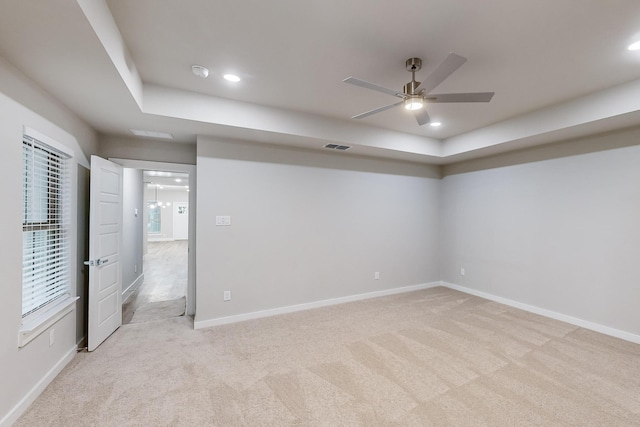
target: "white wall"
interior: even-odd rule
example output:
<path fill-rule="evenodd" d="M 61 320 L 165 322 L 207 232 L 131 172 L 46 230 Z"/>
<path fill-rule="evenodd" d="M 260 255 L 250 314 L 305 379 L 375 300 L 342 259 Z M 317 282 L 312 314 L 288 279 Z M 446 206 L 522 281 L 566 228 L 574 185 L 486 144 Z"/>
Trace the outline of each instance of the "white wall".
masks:
<path fill-rule="evenodd" d="M 439 280 L 438 252 L 439 172 L 437 168 L 423 165 L 359 158 L 350 155 L 298 150 L 280 147 L 198 138 L 197 247 L 197 291 L 196 324 L 202 324 L 224 317 L 431 282 Z M 215 227 L 215 215 L 231 215 L 233 224 L 228 227 Z M 223 302 L 223 290 L 231 290 L 232 301 Z M 380 272 L 380 280 L 374 280 L 375 271 Z"/>
<path fill-rule="evenodd" d="M 142 139 L 133 137 L 113 136 L 102 135 L 100 139 L 98 154 L 105 158 L 134 159 L 147 161 L 166 162 L 185 164 L 195 164 L 196 158 L 196 148 L 195 144 L 189 143 L 178 143 L 167 141 L 148 139 Z"/>
<path fill-rule="evenodd" d="M 640 142 L 640 129 L 635 129 L 581 139 L 550 147 L 537 149 L 445 168 L 445 174 L 459 172 L 443 178 L 442 199 L 442 279 L 448 282 L 636 335 L 640 335 L 640 290 L 637 268 L 640 252 L 640 146 L 626 146 Z M 595 150 L 610 150 L 589 152 L 567 157 L 552 158 L 557 155 L 566 156 L 572 152 L 584 152 L 586 147 Z M 465 276 L 460 276 L 460 267 L 465 269 Z"/>
<path fill-rule="evenodd" d="M 2 274 L 0 289 L 0 419 L 0 425 L 10 425 L 75 354 L 78 329 L 78 317 L 76 311 L 71 312 L 52 326 L 55 331 L 55 343 L 49 347 L 49 329 L 22 348 L 18 349 L 18 332 L 21 325 L 21 284 L 22 280 L 21 257 L 22 237 L 21 233 L 22 142 L 23 126 L 28 126 L 58 141 L 74 151 L 76 163 L 88 165 L 86 157 L 97 144 L 92 130 L 0 58 L 0 139 L 4 153 L 0 158 L 0 168 L 3 172 L 3 178 L 0 184 L 0 199 L 3 203 L 3 208 L 0 212 L 0 233 L 4 250 L 0 259 L 0 270 Z M 81 235 L 86 225 L 80 223 L 77 230 L 73 230 L 72 242 L 84 241 L 87 237 Z M 72 203 L 73 210 L 86 206 L 85 201 L 73 198 Z M 74 181 L 72 194 L 83 194 L 82 188 Z M 75 255 L 72 261 L 72 271 L 80 271 Z M 73 169 L 74 179 L 80 175 L 77 164 Z M 72 290 L 76 290 L 76 276 L 72 276 Z M 74 243 L 72 253 L 80 255 Z M 86 176 L 80 178 L 84 182 Z"/>
<path fill-rule="evenodd" d="M 144 187 L 142 170 L 127 168 L 123 168 L 123 233 L 122 256 L 122 289 L 123 293 L 126 291 L 138 281 L 143 271 L 143 225 L 144 221 L 143 196 L 143 189 Z"/>

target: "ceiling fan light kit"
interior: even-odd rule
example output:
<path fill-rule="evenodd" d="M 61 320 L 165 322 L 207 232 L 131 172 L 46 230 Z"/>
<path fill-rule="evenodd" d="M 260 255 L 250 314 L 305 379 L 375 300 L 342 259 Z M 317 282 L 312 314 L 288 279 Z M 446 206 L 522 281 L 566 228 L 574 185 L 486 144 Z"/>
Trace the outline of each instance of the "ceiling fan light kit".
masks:
<path fill-rule="evenodd" d="M 417 122 L 421 126 L 430 122 L 430 118 L 425 107 L 425 103 L 478 102 L 489 102 L 493 96 L 494 92 L 435 94 L 430 92 L 462 65 L 466 62 L 466 58 L 453 53 L 450 53 L 427 78 L 424 82 L 415 81 L 415 73 L 422 68 L 422 59 L 416 57 L 408 59 L 405 64 L 407 69 L 412 75 L 411 81 L 405 84 L 401 93 L 354 77 L 347 77 L 343 82 L 385 93 L 402 99 L 402 101 L 372 110 L 352 117 L 358 119 L 372 115 L 403 104 L 406 109 L 413 112 Z"/>
<path fill-rule="evenodd" d="M 408 98 L 408 99 L 404 101 L 404 108 L 411 111 L 417 110 L 423 108 L 424 104 L 422 98 L 414 97 L 416 98 Z"/>

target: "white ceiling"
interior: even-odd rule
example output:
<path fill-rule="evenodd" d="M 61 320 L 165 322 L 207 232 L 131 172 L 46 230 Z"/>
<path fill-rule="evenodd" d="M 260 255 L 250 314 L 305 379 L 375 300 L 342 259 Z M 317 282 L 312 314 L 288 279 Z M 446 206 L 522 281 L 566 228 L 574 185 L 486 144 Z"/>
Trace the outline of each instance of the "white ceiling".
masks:
<path fill-rule="evenodd" d="M 144 178 L 144 182 L 147 184 L 148 188 L 153 188 L 157 187 L 160 189 L 175 190 L 186 191 L 189 186 L 189 173 L 183 173 L 151 170 L 146 170 L 143 172 Z"/>
<path fill-rule="evenodd" d="M 0 55 L 56 97 L 101 133 L 128 136 L 131 128 L 173 133 L 177 142 L 195 142 L 197 134 L 317 148 L 329 142 L 353 146 L 348 152 L 431 163 L 444 163 L 596 132 L 640 125 L 640 51 L 628 52 L 625 46 L 640 38 L 639 0 L 447 0 L 347 0 L 237 0 L 233 1 L 187 0 L 83 0 L 33 1 L 5 0 L 0 5 Z M 441 128 L 419 127 L 412 116 L 399 107 L 357 121 L 352 116 L 396 101 L 393 97 L 341 82 L 350 75 L 398 90 L 411 78 L 403 63 L 411 56 L 422 57 L 424 64 L 416 79 L 424 79 L 452 51 L 469 59 L 433 92 L 496 92 L 489 104 L 437 104 L 427 106 L 432 119 L 443 122 Z M 191 64 L 207 66 L 212 74 L 205 80 L 191 74 Z M 219 77 L 229 71 L 244 78 L 235 86 Z"/>

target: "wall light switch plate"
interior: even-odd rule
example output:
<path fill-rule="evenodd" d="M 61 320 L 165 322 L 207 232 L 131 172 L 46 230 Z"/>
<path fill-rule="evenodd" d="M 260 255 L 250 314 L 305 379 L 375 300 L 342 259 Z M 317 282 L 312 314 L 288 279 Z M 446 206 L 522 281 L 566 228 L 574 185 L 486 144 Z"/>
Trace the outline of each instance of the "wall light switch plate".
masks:
<path fill-rule="evenodd" d="M 216 226 L 230 226 L 231 224 L 231 217 L 229 216 L 216 216 L 215 222 Z"/>

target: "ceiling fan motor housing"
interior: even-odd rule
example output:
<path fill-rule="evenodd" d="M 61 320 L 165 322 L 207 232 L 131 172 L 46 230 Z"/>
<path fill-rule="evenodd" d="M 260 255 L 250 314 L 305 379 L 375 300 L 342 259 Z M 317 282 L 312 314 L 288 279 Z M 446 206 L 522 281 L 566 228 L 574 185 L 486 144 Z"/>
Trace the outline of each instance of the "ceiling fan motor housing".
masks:
<path fill-rule="evenodd" d="M 412 81 L 404 85 L 403 90 L 406 95 L 411 96 L 418 95 L 416 91 L 421 82 L 420 82 L 413 80 Z"/>

